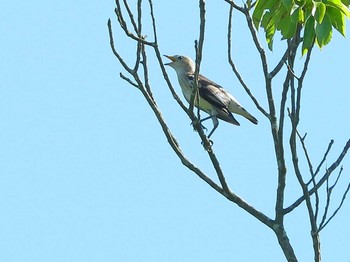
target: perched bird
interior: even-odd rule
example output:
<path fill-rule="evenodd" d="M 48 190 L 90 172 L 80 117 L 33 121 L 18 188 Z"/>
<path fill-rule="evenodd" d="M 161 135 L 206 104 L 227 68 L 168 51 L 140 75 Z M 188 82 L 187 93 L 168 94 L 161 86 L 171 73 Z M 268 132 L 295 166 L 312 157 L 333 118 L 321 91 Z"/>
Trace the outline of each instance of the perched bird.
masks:
<path fill-rule="evenodd" d="M 255 124 L 257 124 L 258 120 L 244 109 L 236 99 L 219 85 L 199 74 L 198 81 L 198 87 L 199 99 L 195 98 L 194 103 L 195 106 L 209 114 L 209 117 L 200 120 L 200 123 L 211 118 L 214 126 L 208 137 L 209 139 L 219 125 L 218 118 L 225 121 L 240 126 L 239 122 L 233 117 L 232 112 L 243 116 Z M 171 66 L 176 71 L 179 83 L 185 98 L 190 103 L 194 81 L 195 64 L 190 58 L 182 55 L 175 55 L 173 56 L 165 55 L 171 62 L 164 64 Z"/>

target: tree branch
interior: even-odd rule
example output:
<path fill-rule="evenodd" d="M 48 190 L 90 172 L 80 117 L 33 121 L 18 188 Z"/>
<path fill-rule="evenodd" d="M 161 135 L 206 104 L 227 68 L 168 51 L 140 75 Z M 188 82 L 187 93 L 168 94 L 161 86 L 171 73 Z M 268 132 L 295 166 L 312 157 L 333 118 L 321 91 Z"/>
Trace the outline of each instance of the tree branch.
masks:
<path fill-rule="evenodd" d="M 335 162 L 328 168 L 323 176 L 314 187 L 310 189 L 308 194 L 311 196 L 313 194 L 322 186 L 327 179 L 339 165 L 340 164 L 347 153 L 347 152 L 350 147 L 350 139 L 349 139 Z M 301 196 L 292 204 L 286 208 L 282 211 L 286 214 L 291 212 L 292 211 L 297 207 L 305 200 L 305 196 Z"/>
<path fill-rule="evenodd" d="M 329 218 L 325 223 L 321 224 L 320 224 L 319 228 L 319 232 L 324 229 L 327 225 L 335 216 L 341 208 L 343 204 L 350 189 L 350 183 L 349 183 L 343 195 L 340 203 L 338 207 Z"/>
<path fill-rule="evenodd" d="M 231 38 L 232 29 L 232 25 L 233 5 L 230 5 L 228 28 L 228 38 L 227 36 L 228 42 L 228 60 L 231 67 L 237 78 L 243 87 L 254 103 L 255 105 L 260 111 L 262 113 L 269 119 L 269 115 L 262 106 L 261 107 L 258 101 L 252 93 L 243 79 L 235 65 L 232 58 L 231 52 L 231 48 L 232 46 L 231 42 L 232 36 Z"/>

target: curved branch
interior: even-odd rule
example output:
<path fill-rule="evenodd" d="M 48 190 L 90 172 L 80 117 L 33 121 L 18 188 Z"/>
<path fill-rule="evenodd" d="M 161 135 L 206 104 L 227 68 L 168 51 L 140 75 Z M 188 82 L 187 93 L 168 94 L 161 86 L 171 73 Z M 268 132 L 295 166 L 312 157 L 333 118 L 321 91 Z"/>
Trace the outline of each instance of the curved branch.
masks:
<path fill-rule="evenodd" d="M 232 46 L 231 42 L 232 36 L 231 38 L 232 28 L 232 21 L 233 9 L 233 5 L 230 5 L 229 17 L 228 28 L 228 34 L 227 38 L 228 44 L 228 60 L 231 67 L 237 78 L 243 87 L 254 103 L 256 107 L 260 110 L 260 112 L 268 118 L 269 118 L 269 115 L 262 106 L 261 107 L 258 101 L 252 93 L 243 79 L 235 65 L 232 58 L 231 51 Z"/>

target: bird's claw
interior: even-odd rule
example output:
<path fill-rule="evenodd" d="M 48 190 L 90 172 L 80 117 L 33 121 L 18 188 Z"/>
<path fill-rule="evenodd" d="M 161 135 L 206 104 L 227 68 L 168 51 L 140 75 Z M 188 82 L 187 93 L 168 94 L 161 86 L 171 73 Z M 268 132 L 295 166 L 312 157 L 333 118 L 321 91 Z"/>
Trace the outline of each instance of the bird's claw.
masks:
<path fill-rule="evenodd" d="M 200 124 L 201 128 L 205 131 L 207 131 L 207 129 L 203 124 L 202 126 L 201 121 L 194 121 L 196 122 L 192 122 L 191 125 L 193 126 L 194 130 L 194 131 L 198 131 L 198 124 Z"/>
<path fill-rule="evenodd" d="M 209 143 L 210 144 L 204 143 L 203 144 L 203 140 L 201 143 L 205 150 L 207 151 L 211 151 L 211 147 L 213 146 L 213 141 L 209 139 L 207 140 Z"/>

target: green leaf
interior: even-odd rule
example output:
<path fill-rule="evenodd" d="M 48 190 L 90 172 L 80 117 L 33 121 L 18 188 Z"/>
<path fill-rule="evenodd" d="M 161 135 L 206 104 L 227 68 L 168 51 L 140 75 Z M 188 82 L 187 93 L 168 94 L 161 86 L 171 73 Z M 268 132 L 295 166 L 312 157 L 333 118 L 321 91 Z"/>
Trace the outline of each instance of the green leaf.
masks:
<path fill-rule="evenodd" d="M 300 23 L 304 22 L 304 13 L 302 9 L 302 8 L 299 7 L 295 10 L 294 11 L 291 16 L 292 21 L 295 22 L 302 22 Z"/>
<path fill-rule="evenodd" d="M 265 13 L 261 21 L 261 26 L 264 28 L 265 32 L 266 41 L 270 50 L 272 51 L 273 39 L 274 35 L 276 30 L 274 22 L 272 19 L 273 15 L 272 12 L 269 11 Z"/>
<path fill-rule="evenodd" d="M 300 7 L 304 6 L 304 5 L 306 2 L 306 0 L 295 0 L 295 4 L 299 6 Z"/>
<path fill-rule="evenodd" d="M 276 28 L 275 30 L 275 27 L 273 23 L 267 28 L 266 33 L 266 39 L 268 46 L 268 47 L 272 52 L 273 48 L 273 40 Z"/>
<path fill-rule="evenodd" d="M 349 7 L 350 3 L 350 0 L 341 0 L 341 1 L 345 6 Z"/>
<path fill-rule="evenodd" d="M 258 29 L 259 26 L 262 18 L 265 11 L 271 9 L 272 7 L 277 8 L 280 4 L 280 0 L 258 0 L 256 5 L 255 6 L 252 17 L 254 26 Z"/>
<path fill-rule="evenodd" d="M 337 9 L 330 7 L 327 9 L 327 13 L 331 20 L 331 22 L 334 28 L 338 31 L 345 37 L 346 32 L 345 27 L 345 16 Z"/>
<path fill-rule="evenodd" d="M 318 3 L 316 8 L 315 17 L 316 20 L 319 24 L 322 23 L 323 20 L 326 12 L 326 6 L 325 4 L 321 2 L 322 3 Z"/>
<path fill-rule="evenodd" d="M 328 6 L 334 7 L 335 8 L 339 10 L 345 15 L 348 17 L 350 17 L 350 12 L 348 8 L 343 4 L 341 0 L 326 0 L 322 1 Z"/>
<path fill-rule="evenodd" d="M 314 17 L 310 16 L 306 21 L 304 30 L 304 34 L 302 48 L 302 55 L 306 54 L 306 53 L 311 47 L 314 42 L 315 36 L 315 21 Z"/>
<path fill-rule="evenodd" d="M 321 48 L 329 43 L 332 37 L 332 24 L 330 19 L 328 15 L 326 14 L 321 24 L 317 24 L 315 30 L 317 43 L 320 48 Z"/>
<path fill-rule="evenodd" d="M 266 3 L 266 1 L 262 0 L 258 0 L 256 5 L 254 9 L 253 15 L 252 15 L 254 26 L 255 26 L 257 30 L 260 24 L 261 19 L 265 9 Z"/>
<path fill-rule="evenodd" d="M 281 28 L 282 40 L 285 39 L 289 39 L 293 37 L 295 35 L 297 27 L 299 20 L 299 11 L 297 10 L 295 10 L 291 16 L 287 16 L 282 20 L 280 24 Z M 298 9 L 300 9 L 299 7 Z"/>
<path fill-rule="evenodd" d="M 273 16 L 273 20 L 276 26 L 277 31 L 278 30 L 282 30 L 282 27 L 284 27 L 286 22 L 288 22 L 285 20 L 290 20 L 289 10 L 288 12 L 285 7 L 282 5 L 275 13 Z"/>
<path fill-rule="evenodd" d="M 284 5 L 287 10 L 291 10 L 293 3 L 293 1 L 291 0 L 282 0 L 283 5 Z"/>

